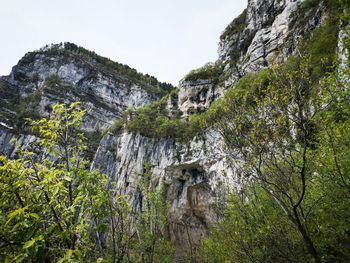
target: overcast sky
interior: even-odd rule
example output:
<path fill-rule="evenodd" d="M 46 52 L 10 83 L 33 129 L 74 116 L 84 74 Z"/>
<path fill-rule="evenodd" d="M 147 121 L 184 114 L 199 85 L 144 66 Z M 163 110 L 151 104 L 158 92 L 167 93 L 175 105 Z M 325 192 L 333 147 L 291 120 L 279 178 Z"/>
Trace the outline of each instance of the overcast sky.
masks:
<path fill-rule="evenodd" d="M 55 0 L 0 0 L 0 26 L 1 30 L 0 53 L 0 75 L 6 75 L 10 73 L 11 69 L 26 52 L 34 50 L 51 43 L 72 42 L 119 62 L 127 64 L 141 72 L 153 75 L 162 81 L 170 82 L 176 85 L 181 78 L 190 70 L 201 66 L 210 61 L 215 61 L 217 57 L 217 44 L 221 33 L 229 22 L 239 15 L 247 5 L 246 0 Z"/>

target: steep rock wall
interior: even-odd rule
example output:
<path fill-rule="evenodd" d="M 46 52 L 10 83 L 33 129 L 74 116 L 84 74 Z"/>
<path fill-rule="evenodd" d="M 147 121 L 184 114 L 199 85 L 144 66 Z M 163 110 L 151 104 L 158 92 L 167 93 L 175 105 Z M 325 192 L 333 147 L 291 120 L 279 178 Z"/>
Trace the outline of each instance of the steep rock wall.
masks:
<path fill-rule="evenodd" d="M 307 9 L 303 8 L 301 0 L 249 0 L 247 9 L 227 27 L 220 38 L 219 46 L 218 50 L 219 58 L 216 64 L 223 65 L 223 70 L 219 78 L 214 81 L 211 79 L 200 79 L 193 81 L 186 81 L 186 78 L 180 82 L 179 102 L 179 107 L 184 114 L 184 116 L 203 111 L 209 107 L 214 100 L 223 96 L 227 88 L 233 87 L 242 76 L 249 73 L 256 72 L 275 63 L 280 63 L 284 61 L 291 55 L 296 53 L 299 40 L 307 33 L 322 25 L 327 15 L 325 7 L 322 3 L 315 7 Z"/>
<path fill-rule="evenodd" d="M 131 134 L 125 133 L 117 135 L 108 134 L 102 141 L 98 150 L 93 166 L 109 174 L 118 184 L 118 189 L 129 195 L 134 206 L 140 206 L 140 201 L 137 197 L 137 185 L 145 162 L 150 163 L 152 167 L 152 180 L 156 186 L 162 181 L 166 186 L 166 199 L 171 205 L 169 216 L 170 222 L 167 231 L 170 240 L 175 244 L 180 255 L 192 245 L 196 246 L 202 237 L 206 235 L 208 225 L 217 220 L 220 215 L 217 208 L 222 206 L 225 195 L 229 189 L 238 188 L 242 185 L 243 181 L 240 175 L 240 157 L 227 154 L 223 145 L 221 137 L 212 131 L 200 138 L 194 138 L 187 146 L 170 139 L 156 140 L 144 137 L 138 134 Z M 224 95 L 227 88 L 233 87 L 241 77 L 249 72 L 256 72 L 272 64 L 284 61 L 288 56 L 295 53 L 298 40 L 306 32 L 310 31 L 322 24 L 325 14 L 323 4 L 305 14 L 303 23 L 297 22 L 297 16 L 301 6 L 301 1 L 275 1 L 251 0 L 242 20 L 244 28 L 239 32 L 227 33 L 221 40 L 219 47 L 219 59 L 216 63 L 225 65 L 220 77 L 215 79 L 210 78 L 187 81 L 185 77 L 180 83 L 177 108 L 181 111 L 184 117 L 206 110 L 212 102 Z M 232 55 L 239 51 L 238 58 Z"/>
<path fill-rule="evenodd" d="M 224 184 L 233 187 L 239 187 L 241 183 L 239 171 L 231 168 L 239 165 L 239 158 L 233 163 L 228 163 L 227 153 L 221 146 L 219 134 L 211 133 L 202 138 L 195 138 L 186 145 L 167 139 L 158 140 L 147 138 L 137 134 L 123 133 L 118 135 L 108 134 L 102 140 L 94 160 L 93 167 L 106 173 L 117 182 L 117 192 L 128 195 L 133 206 L 137 208 L 142 204 L 137 189 L 140 177 L 143 173 L 144 165 L 146 161 L 152 168 L 152 185 L 156 187 L 164 183 L 166 200 L 170 203 L 169 224 L 166 232 L 171 241 L 177 246 L 179 255 L 192 244 L 196 245 L 202 237 L 206 235 L 209 224 L 217 220 L 218 215 L 217 206 L 224 203 L 225 191 Z"/>
<path fill-rule="evenodd" d="M 169 224 L 165 233 L 176 246 L 179 256 L 191 246 L 198 244 L 201 238 L 206 235 L 209 225 L 218 219 L 228 188 L 239 188 L 243 183 L 239 169 L 241 164 L 240 157 L 226 153 L 220 136 L 213 131 L 186 144 L 182 144 L 171 139 L 156 140 L 139 135 L 126 133 L 118 134 L 107 133 L 100 142 L 91 167 L 97 168 L 106 173 L 117 183 L 116 191 L 129 195 L 131 204 L 140 208 L 141 202 L 137 187 L 146 162 L 152 166 L 152 185 L 157 186 L 161 183 L 165 184 L 165 199 L 170 203 Z M 14 122 L 20 117 L 21 110 L 17 106 L 21 105 L 29 109 L 33 108 L 40 116 L 49 116 L 51 104 L 59 102 L 81 101 L 88 112 L 82 127 L 85 131 L 94 132 L 110 127 L 115 119 L 119 118 L 126 108 L 142 106 L 158 99 L 162 95 L 144 83 L 136 82 L 120 74 L 115 75 L 105 70 L 94 60 L 87 60 L 75 55 L 57 55 L 61 52 L 52 54 L 49 48 L 24 57 L 8 76 L 0 78 L 0 154 L 14 157 L 15 147 L 11 142 L 12 137 L 18 137 L 18 145 L 25 145 L 36 139 L 32 135 L 23 135 Z M 234 20 L 224 32 L 219 42 L 219 59 L 215 64 L 223 67 L 220 77 L 181 81 L 177 103 L 169 99 L 168 108 L 169 114 L 180 110 L 184 117 L 206 110 L 215 100 L 223 96 L 227 88 L 233 87 L 242 76 L 250 72 L 256 72 L 269 65 L 283 61 L 291 54 L 295 54 L 298 40 L 301 36 L 322 24 L 326 15 L 324 6 L 320 5 L 310 11 L 301 9 L 302 1 L 250 0 L 247 9 L 238 19 Z M 299 20 L 300 11 L 303 17 Z"/>

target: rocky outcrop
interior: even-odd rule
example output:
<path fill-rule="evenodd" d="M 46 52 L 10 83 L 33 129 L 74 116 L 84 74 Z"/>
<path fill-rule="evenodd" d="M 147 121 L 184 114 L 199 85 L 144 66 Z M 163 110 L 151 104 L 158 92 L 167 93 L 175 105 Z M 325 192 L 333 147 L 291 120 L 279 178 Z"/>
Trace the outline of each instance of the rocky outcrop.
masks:
<path fill-rule="evenodd" d="M 339 67 L 340 73 L 342 77 L 342 79 L 345 83 L 349 83 L 350 82 L 350 78 L 346 73 L 349 67 L 350 61 L 350 49 L 349 51 L 350 45 L 350 25 L 346 25 L 345 27 L 340 30 L 339 35 L 338 47 L 339 59 L 340 66 Z"/>
<path fill-rule="evenodd" d="M 195 138 L 186 145 L 167 139 L 158 140 L 147 138 L 137 134 L 122 133 L 118 135 L 108 134 L 102 140 L 94 160 L 93 167 L 106 173 L 117 182 L 117 191 L 128 195 L 133 206 L 137 208 L 141 205 L 137 189 L 140 177 L 143 173 L 144 165 L 146 161 L 152 168 L 152 185 L 157 186 L 164 182 L 166 200 L 170 203 L 169 224 L 166 232 L 168 236 L 177 247 L 179 255 L 191 245 L 195 246 L 206 233 L 210 224 L 217 220 L 219 204 L 223 205 L 223 200 L 225 196 L 225 185 L 238 188 L 241 184 L 239 172 L 231 167 L 239 166 L 239 158 L 236 158 L 236 163 L 228 163 L 227 153 L 221 146 L 219 135 L 212 132 L 201 138 Z"/>
<path fill-rule="evenodd" d="M 182 81 L 180 84 L 181 89 L 179 91 L 178 100 L 179 110 L 183 113 L 183 117 L 187 117 L 192 114 L 199 112 L 204 112 L 216 98 L 223 96 L 223 90 L 216 88 L 211 79 L 206 80 L 202 79 L 197 81 Z"/>
<path fill-rule="evenodd" d="M 265 12 L 255 20 L 257 9 L 248 10 L 247 23 L 247 29 L 256 31 L 255 35 L 245 55 L 247 59 L 243 66 L 243 72 L 256 72 L 274 62 L 278 56 L 280 49 L 285 43 L 286 40 L 289 36 L 289 32 L 296 17 L 296 13 L 300 4 L 298 1 L 283 1 L 275 3 L 271 2 L 275 4 L 271 4 L 262 8 Z M 272 12 L 268 12 L 269 8 L 273 10 Z M 293 47 L 285 47 L 288 49 L 293 49 Z M 271 16 L 271 14 L 275 14 L 275 16 Z"/>
<path fill-rule="evenodd" d="M 319 26 L 324 22 L 327 13 L 323 4 L 317 5 L 311 8 L 304 8 L 301 0 L 249 0 L 247 9 L 226 28 L 220 39 L 218 51 L 219 58 L 215 65 L 224 65 L 219 82 L 209 78 L 190 81 L 180 81 L 179 106 L 185 116 L 206 110 L 214 100 L 221 97 L 225 94 L 225 90 L 235 85 L 240 78 L 247 73 L 256 72 L 272 64 L 284 62 L 288 56 L 296 53 L 299 39 L 307 33 Z"/>

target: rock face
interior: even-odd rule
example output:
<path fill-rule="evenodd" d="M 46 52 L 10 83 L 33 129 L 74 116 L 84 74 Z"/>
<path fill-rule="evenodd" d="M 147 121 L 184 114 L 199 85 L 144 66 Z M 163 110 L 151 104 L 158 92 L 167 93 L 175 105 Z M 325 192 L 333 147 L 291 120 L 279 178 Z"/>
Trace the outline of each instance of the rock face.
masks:
<path fill-rule="evenodd" d="M 165 197 L 170 204 L 169 223 L 165 233 L 176 246 L 178 258 L 187 250 L 195 246 L 206 233 L 210 224 L 218 219 L 220 209 L 224 202 L 227 186 L 239 188 L 242 183 L 239 170 L 241 162 L 239 156 L 229 155 L 225 150 L 220 136 L 213 131 L 186 144 L 182 144 L 172 139 L 157 140 L 126 132 L 115 134 L 108 132 L 102 139 L 97 135 L 98 149 L 93 154 L 92 168 L 96 168 L 107 174 L 117 182 L 118 191 L 129 195 L 131 203 L 138 208 L 143 204 L 138 190 L 138 183 L 146 162 L 152 166 L 152 185 L 157 186 L 163 181 L 166 190 Z M 10 76 L 0 77 L 0 154 L 14 155 L 15 147 L 10 141 L 15 136 L 19 138 L 18 144 L 25 145 L 36 138 L 23 134 L 23 117 L 29 114 L 36 116 L 50 116 L 50 105 L 59 102 L 81 101 L 88 112 L 82 127 L 87 133 L 97 133 L 111 126 L 114 120 L 118 119 L 127 107 L 140 107 L 158 99 L 170 89 L 169 85 L 158 82 L 146 75 L 141 75 L 126 66 L 115 63 L 73 45 L 69 44 L 51 46 L 28 54 L 14 67 Z M 292 0 L 249 0 L 247 9 L 227 27 L 220 38 L 219 49 L 219 60 L 211 66 L 220 68 L 218 75 L 205 74 L 193 80 L 183 79 L 180 83 L 178 101 L 169 100 L 167 109 L 171 115 L 179 110 L 184 118 L 194 113 L 205 111 L 218 98 L 222 97 L 227 88 L 233 87 L 242 76 L 250 72 L 256 72 L 269 65 L 283 61 L 290 55 L 297 52 L 298 39 L 306 33 L 321 25 L 327 13 L 322 3 L 306 10 L 301 1 Z"/>
<path fill-rule="evenodd" d="M 152 184 L 157 187 L 162 181 L 165 185 L 165 195 L 170 204 L 170 210 L 169 215 L 170 223 L 166 232 L 170 239 L 178 248 L 178 254 L 184 253 L 183 249 L 197 244 L 202 237 L 206 235 L 208 224 L 216 220 L 218 215 L 217 205 L 222 204 L 225 196 L 225 185 L 240 187 L 239 171 L 232 169 L 233 164 L 228 162 L 227 154 L 220 145 L 220 135 L 213 133 L 209 133 L 205 137 L 193 139 L 187 146 L 169 139 L 158 140 L 147 138 L 137 134 L 123 133 L 118 135 L 108 134 L 102 140 L 94 160 L 93 167 L 106 173 L 117 182 L 118 191 L 131 196 L 130 201 L 134 207 L 140 206 L 140 198 L 137 188 L 138 183 L 146 162 L 152 166 Z M 239 167 L 239 158 L 235 164 Z"/>
<path fill-rule="evenodd" d="M 301 0 L 249 0 L 247 9 L 226 28 L 220 38 L 218 51 L 219 55 L 219 60 L 214 64 L 224 66 L 219 81 L 210 78 L 198 79 L 194 81 L 186 81 L 186 78 L 180 82 L 179 107 L 185 116 L 198 112 L 201 112 L 208 108 L 214 100 L 221 97 L 225 94 L 225 90 L 235 85 L 240 78 L 247 73 L 256 72 L 274 63 L 280 63 L 286 60 L 288 56 L 296 53 L 299 39 L 306 34 L 322 24 L 327 14 L 325 7 L 322 3 L 312 8 L 304 8 Z"/>
<path fill-rule="evenodd" d="M 256 31 L 255 35 L 247 51 L 246 56 L 248 61 L 243 66 L 243 70 L 246 72 L 255 72 L 275 61 L 275 60 L 278 55 L 279 49 L 282 47 L 289 35 L 288 34 L 295 20 L 295 15 L 301 2 L 294 1 L 282 1 L 275 3 L 275 1 L 266 1 L 272 3 L 261 3 L 259 6 L 263 5 L 263 14 L 256 16 L 256 14 L 260 9 L 250 8 L 247 13 L 247 29 L 254 31 Z M 287 47 L 287 49 L 294 48 L 292 47 Z M 264 1 L 257 1 L 260 2 L 266 2 Z M 293 53 L 293 50 L 289 51 Z M 255 19 L 257 17 L 260 19 Z"/>
<path fill-rule="evenodd" d="M 116 119 L 120 117 L 128 107 L 134 108 L 142 106 L 159 99 L 167 90 L 172 88 L 170 84 L 159 83 L 150 77 L 143 76 L 127 66 L 115 63 L 105 58 L 100 57 L 93 53 L 69 43 L 53 45 L 26 54 L 13 69 L 9 76 L 0 77 L 0 131 L 0 136 L 4 138 L 0 143 L 3 146 L 0 153 L 9 155 L 13 147 L 9 144 L 10 139 L 14 134 L 23 133 L 23 118 L 28 117 L 49 116 L 51 110 L 50 106 L 57 103 L 70 103 L 79 100 L 87 111 L 82 128 L 86 132 L 92 134 L 99 134 L 104 130 L 110 127 Z M 147 83 L 148 78 L 156 83 L 151 84 Z"/>
<path fill-rule="evenodd" d="M 184 117 L 188 117 L 190 115 L 198 112 L 202 112 L 206 110 L 216 98 L 223 96 L 223 89 L 217 89 L 213 83 L 211 79 L 201 79 L 197 81 L 182 81 L 180 84 L 181 89 L 179 90 L 178 101 L 179 109 L 183 114 Z"/>

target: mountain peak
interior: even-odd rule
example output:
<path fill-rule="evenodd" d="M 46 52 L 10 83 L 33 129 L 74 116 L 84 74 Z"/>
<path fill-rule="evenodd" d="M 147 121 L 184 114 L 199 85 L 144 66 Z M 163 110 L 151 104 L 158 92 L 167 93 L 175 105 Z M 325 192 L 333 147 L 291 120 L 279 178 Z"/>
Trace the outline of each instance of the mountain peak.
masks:
<path fill-rule="evenodd" d="M 71 62 L 73 63 L 77 63 L 82 67 L 92 67 L 105 74 L 120 79 L 120 78 L 139 83 L 142 85 L 156 87 L 165 91 L 169 91 L 174 88 L 170 83 L 161 82 L 156 78 L 148 74 L 144 74 L 139 72 L 135 69 L 125 64 L 114 61 L 109 58 L 101 56 L 94 52 L 70 42 L 63 42 L 55 44 L 49 44 L 37 50 L 26 53 L 18 63 L 19 66 L 31 64 L 40 58 L 46 63 L 49 63 L 54 60 L 59 64 L 63 64 Z"/>

